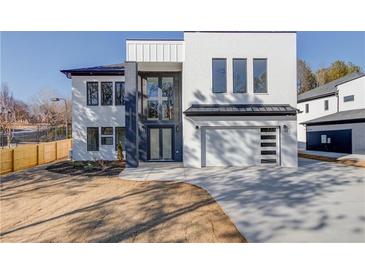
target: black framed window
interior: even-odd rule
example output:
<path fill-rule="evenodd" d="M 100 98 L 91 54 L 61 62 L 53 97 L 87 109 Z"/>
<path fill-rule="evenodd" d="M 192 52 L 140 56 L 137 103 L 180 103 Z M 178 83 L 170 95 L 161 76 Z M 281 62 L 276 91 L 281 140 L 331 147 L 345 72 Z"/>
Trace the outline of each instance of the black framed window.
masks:
<path fill-rule="evenodd" d="M 99 128 L 97 127 L 88 127 L 87 130 L 87 151 L 99 151 Z"/>
<path fill-rule="evenodd" d="M 227 75 L 226 66 L 226 59 L 222 58 L 213 58 L 212 61 L 212 91 L 215 93 L 225 93 L 227 88 L 226 87 L 226 73 Z"/>
<path fill-rule="evenodd" d="M 104 145 L 113 145 L 113 127 L 101 127 L 101 144 Z"/>
<path fill-rule="evenodd" d="M 111 82 L 101 82 L 101 105 L 112 105 L 113 101 L 113 83 Z"/>
<path fill-rule="evenodd" d="M 254 84 L 254 93 L 267 93 L 267 59 L 253 59 L 253 64 Z"/>
<path fill-rule="evenodd" d="M 326 112 L 329 108 L 329 102 L 330 101 L 326 100 L 324 102 L 324 109 Z"/>
<path fill-rule="evenodd" d="M 124 97 L 125 91 L 125 83 L 123 82 L 115 82 L 115 105 L 125 105 Z"/>
<path fill-rule="evenodd" d="M 125 128 L 123 127 L 116 127 L 115 130 L 115 150 L 117 150 L 117 147 L 119 143 L 122 145 L 123 151 L 125 150 Z"/>
<path fill-rule="evenodd" d="M 309 113 L 309 104 L 305 104 L 305 113 Z"/>
<path fill-rule="evenodd" d="M 236 93 L 246 93 L 247 91 L 247 60 L 245 59 L 239 59 L 235 58 L 237 59 L 233 59 L 233 92 Z"/>
<path fill-rule="evenodd" d="M 87 105 L 92 106 L 94 106 L 98 105 L 99 101 L 98 103 L 98 82 L 87 82 Z"/>
<path fill-rule="evenodd" d="M 345 96 L 343 97 L 343 101 L 346 102 L 354 101 L 354 95 L 348 95 L 350 96 Z"/>

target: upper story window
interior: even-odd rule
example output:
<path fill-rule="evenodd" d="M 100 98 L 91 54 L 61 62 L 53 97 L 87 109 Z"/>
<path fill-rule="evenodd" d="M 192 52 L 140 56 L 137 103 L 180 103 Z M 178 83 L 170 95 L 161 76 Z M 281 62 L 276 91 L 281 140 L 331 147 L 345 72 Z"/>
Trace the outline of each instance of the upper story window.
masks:
<path fill-rule="evenodd" d="M 124 105 L 125 103 L 124 99 L 125 87 L 125 83 L 123 82 L 115 82 L 115 105 Z"/>
<path fill-rule="evenodd" d="M 174 77 L 170 76 L 161 76 L 159 77 L 147 77 L 146 85 L 147 105 L 147 120 L 174 120 Z"/>
<path fill-rule="evenodd" d="M 226 66 L 226 59 L 220 58 L 213 58 L 212 61 L 212 91 L 215 93 L 225 93 L 227 89 L 226 86 L 226 78 L 227 80 L 226 73 L 227 75 Z"/>
<path fill-rule="evenodd" d="M 354 101 L 354 95 L 350 95 L 348 96 L 344 96 L 343 99 L 344 102 L 349 102 Z"/>
<path fill-rule="evenodd" d="M 267 59 L 253 59 L 253 65 L 254 85 L 254 93 L 267 93 Z"/>
<path fill-rule="evenodd" d="M 309 113 L 309 104 L 307 104 L 309 103 L 305 104 L 305 113 Z"/>
<path fill-rule="evenodd" d="M 247 60 L 245 59 L 233 59 L 233 92 L 236 93 L 246 93 L 247 91 Z"/>
<path fill-rule="evenodd" d="M 113 101 L 113 83 L 111 82 L 101 82 L 101 105 L 112 105 Z"/>
<path fill-rule="evenodd" d="M 324 102 L 324 109 L 326 112 L 329 108 L 329 102 L 330 101 L 326 100 Z"/>
<path fill-rule="evenodd" d="M 87 82 L 87 105 L 93 106 L 97 106 L 98 104 L 98 82 Z"/>

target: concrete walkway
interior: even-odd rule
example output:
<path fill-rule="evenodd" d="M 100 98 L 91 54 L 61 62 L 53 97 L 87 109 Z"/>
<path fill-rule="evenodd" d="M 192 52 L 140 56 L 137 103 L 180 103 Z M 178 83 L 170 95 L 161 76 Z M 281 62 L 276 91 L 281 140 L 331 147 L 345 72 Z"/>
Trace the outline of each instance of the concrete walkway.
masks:
<path fill-rule="evenodd" d="M 307 154 L 309 155 L 320 156 L 329 158 L 337 160 L 350 160 L 365 161 L 365 155 L 363 154 L 350 154 L 331 152 L 320 151 L 306 150 L 299 150 L 299 153 Z"/>
<path fill-rule="evenodd" d="M 365 169 L 332 163 L 305 159 L 300 159 L 298 169 L 274 167 L 222 168 L 205 168 L 201 169 L 185 168 L 177 164 L 146 164 L 136 169 L 127 169 L 121 173 L 120 177 L 124 179 L 143 181 L 157 180 L 162 181 L 182 181 L 194 184 L 204 188 L 210 193 L 236 225 L 242 234 L 251 242 L 365 242 Z"/>

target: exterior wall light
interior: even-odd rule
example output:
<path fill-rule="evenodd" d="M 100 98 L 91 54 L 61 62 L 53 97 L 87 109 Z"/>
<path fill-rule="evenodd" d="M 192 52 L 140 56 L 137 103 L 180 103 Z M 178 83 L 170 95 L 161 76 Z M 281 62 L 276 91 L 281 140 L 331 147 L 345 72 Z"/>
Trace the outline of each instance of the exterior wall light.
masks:
<path fill-rule="evenodd" d="M 283 125 L 283 129 L 285 133 L 288 133 L 289 129 L 290 128 L 286 125 Z"/>

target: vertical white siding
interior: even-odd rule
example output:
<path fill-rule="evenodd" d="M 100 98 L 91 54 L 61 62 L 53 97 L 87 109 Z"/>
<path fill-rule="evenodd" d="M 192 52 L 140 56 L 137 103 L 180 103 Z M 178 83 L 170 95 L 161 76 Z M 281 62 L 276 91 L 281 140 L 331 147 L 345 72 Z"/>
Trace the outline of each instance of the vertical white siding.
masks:
<path fill-rule="evenodd" d="M 184 41 L 144 41 L 130 40 L 127 41 L 126 54 L 126 61 L 147 62 L 184 62 Z"/>

